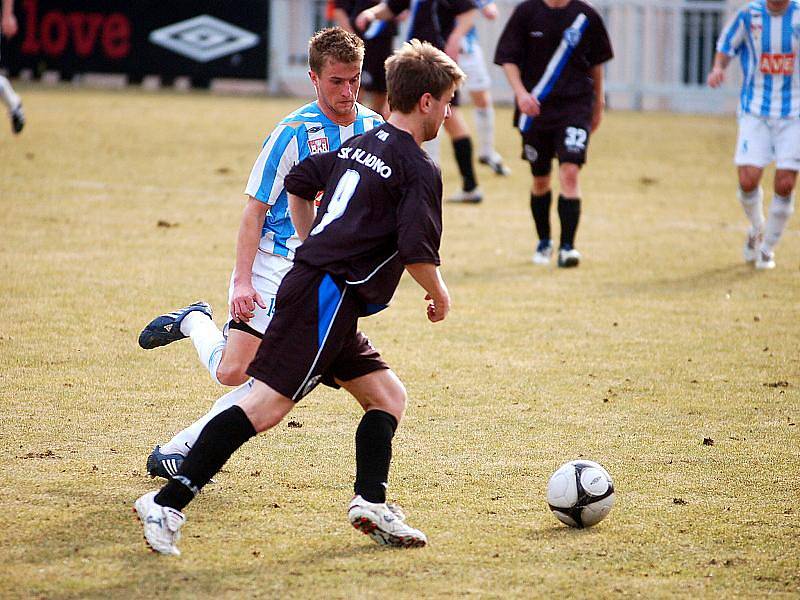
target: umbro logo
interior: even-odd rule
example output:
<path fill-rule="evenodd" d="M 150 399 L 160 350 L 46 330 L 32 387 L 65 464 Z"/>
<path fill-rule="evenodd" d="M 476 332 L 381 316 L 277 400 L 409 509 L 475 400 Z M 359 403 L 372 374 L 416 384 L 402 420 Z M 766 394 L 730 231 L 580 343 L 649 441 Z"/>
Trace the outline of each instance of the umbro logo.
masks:
<path fill-rule="evenodd" d="M 208 62 L 233 53 L 253 47 L 259 43 L 260 36 L 209 15 L 201 15 L 151 32 L 149 36 L 150 42 L 202 63 Z"/>
<path fill-rule="evenodd" d="M 530 34 L 531 37 L 543 37 L 544 35 L 545 34 L 541 31 L 531 31 Z"/>

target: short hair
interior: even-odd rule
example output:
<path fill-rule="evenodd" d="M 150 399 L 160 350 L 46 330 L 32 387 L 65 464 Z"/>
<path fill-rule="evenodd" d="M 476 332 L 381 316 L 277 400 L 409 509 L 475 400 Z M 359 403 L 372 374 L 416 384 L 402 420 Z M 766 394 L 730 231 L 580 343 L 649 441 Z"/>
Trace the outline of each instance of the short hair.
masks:
<path fill-rule="evenodd" d="M 438 99 L 455 84 L 456 88 L 465 80 L 466 76 L 456 63 L 446 54 L 429 43 L 415 39 L 405 43 L 385 61 L 389 110 L 407 114 L 411 113 L 419 100 L 426 92 Z"/>
<path fill-rule="evenodd" d="M 338 27 L 330 27 L 316 32 L 309 41 L 308 54 L 309 68 L 319 75 L 329 59 L 335 62 L 346 63 L 363 62 L 364 54 L 364 43 L 359 37 Z"/>

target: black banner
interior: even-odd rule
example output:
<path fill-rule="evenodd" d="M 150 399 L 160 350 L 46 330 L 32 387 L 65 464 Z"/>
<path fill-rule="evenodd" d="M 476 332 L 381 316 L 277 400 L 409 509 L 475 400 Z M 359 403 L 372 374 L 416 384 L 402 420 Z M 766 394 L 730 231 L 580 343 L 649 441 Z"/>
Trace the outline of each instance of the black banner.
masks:
<path fill-rule="evenodd" d="M 3 65 L 15 75 L 22 69 L 31 69 L 37 76 L 46 70 L 59 71 L 65 79 L 80 73 L 126 73 L 135 82 L 147 75 L 159 75 L 167 81 L 177 76 L 190 76 L 195 84 L 205 85 L 212 78 L 267 79 L 267 69 L 269 2 L 265 0 L 90 0 L 17 0 L 15 8 L 20 30 L 14 38 L 3 41 Z"/>

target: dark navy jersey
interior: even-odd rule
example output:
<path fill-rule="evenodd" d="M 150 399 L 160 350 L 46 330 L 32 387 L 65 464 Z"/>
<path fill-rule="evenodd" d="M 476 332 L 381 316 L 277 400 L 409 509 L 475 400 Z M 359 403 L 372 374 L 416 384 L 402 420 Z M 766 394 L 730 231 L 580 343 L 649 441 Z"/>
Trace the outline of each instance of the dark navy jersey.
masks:
<path fill-rule="evenodd" d="M 552 9 L 542 0 L 526 0 L 515 8 L 499 39 L 494 59 L 495 65 L 514 64 L 519 67 L 523 84 L 530 91 L 536 86 L 545 92 L 543 101 L 540 93 L 541 114 L 533 119 L 535 123 L 559 125 L 566 120 L 584 120 L 588 124 L 591 116 L 594 94 L 591 68 L 614 57 L 611 45 L 604 23 L 598 13 L 583 0 L 571 0 L 564 8 Z M 516 124 L 519 110 L 514 118 Z"/>
<path fill-rule="evenodd" d="M 455 20 L 457 16 L 465 12 L 478 8 L 478 4 L 473 0 L 438 0 L 437 16 L 439 20 L 442 35 L 446 42 L 455 27 Z"/>
<path fill-rule="evenodd" d="M 347 142 L 337 151 L 312 156 L 292 168 L 285 180 L 286 190 L 305 199 L 313 199 L 320 190 L 325 190 L 309 235 L 296 252 L 295 261 L 313 266 L 357 287 L 359 294 L 367 304 L 387 304 L 393 295 L 406 264 L 423 263 L 440 264 L 439 251 L 442 228 L 442 183 L 439 168 L 416 143 L 411 135 L 387 123 Z"/>
<path fill-rule="evenodd" d="M 444 49 L 445 41 L 440 25 L 437 13 L 438 0 L 386 0 L 387 6 L 396 16 L 406 10 L 410 11 L 406 41 L 416 38 L 424 42 L 428 42 L 440 49 Z"/>
<path fill-rule="evenodd" d="M 350 23 L 353 30 L 363 37 L 365 32 L 359 31 L 355 24 L 355 18 L 362 12 L 380 3 L 380 0 L 335 0 L 335 7 L 346 12 L 350 18 Z M 372 39 L 387 37 L 393 37 L 397 31 L 397 25 L 392 21 L 384 24 Z"/>

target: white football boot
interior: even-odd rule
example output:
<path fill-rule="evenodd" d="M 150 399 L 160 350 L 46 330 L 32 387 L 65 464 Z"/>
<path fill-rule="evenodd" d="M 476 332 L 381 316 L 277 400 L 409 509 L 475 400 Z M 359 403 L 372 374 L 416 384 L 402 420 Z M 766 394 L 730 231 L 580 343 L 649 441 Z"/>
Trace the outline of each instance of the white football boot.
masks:
<path fill-rule="evenodd" d="M 743 257 L 746 263 L 754 263 L 758 259 L 759 249 L 763 236 L 761 232 L 749 229 L 746 238 L 745 244 L 743 248 Z"/>
<path fill-rule="evenodd" d="M 468 191 L 463 190 L 463 189 L 447 198 L 447 202 L 451 203 L 472 204 L 478 204 L 482 202 L 483 198 L 483 194 L 480 189 L 481 188 L 476 187 L 472 190 Z"/>
<path fill-rule="evenodd" d="M 755 265 L 754 265 L 757 270 L 767 270 L 774 269 L 776 265 L 774 258 L 774 252 L 767 252 L 763 248 L 758 251 L 758 254 L 755 260 Z"/>
<path fill-rule="evenodd" d="M 164 554 L 179 556 L 180 552 L 176 545 L 181 536 L 180 531 L 186 520 L 185 515 L 176 509 L 159 505 L 153 500 L 158 492 L 154 491 L 141 496 L 134 504 L 136 513 L 144 528 L 144 536 L 147 543 L 154 551 Z"/>
<path fill-rule="evenodd" d="M 348 517 L 354 528 L 369 536 L 379 544 L 398 547 L 424 547 L 427 543 L 427 538 L 424 533 L 407 525 L 402 511 L 397 505 L 386 503 L 370 503 L 363 499 L 360 495 L 356 495 L 351 501 L 348 511 Z"/>
<path fill-rule="evenodd" d="M 533 256 L 533 263 L 539 265 L 549 265 L 552 256 L 553 250 L 552 242 L 548 239 L 540 240 Z"/>
<path fill-rule="evenodd" d="M 576 267 L 580 264 L 581 256 L 577 250 L 571 247 L 563 247 L 559 249 L 557 265 L 561 268 L 571 268 Z"/>

